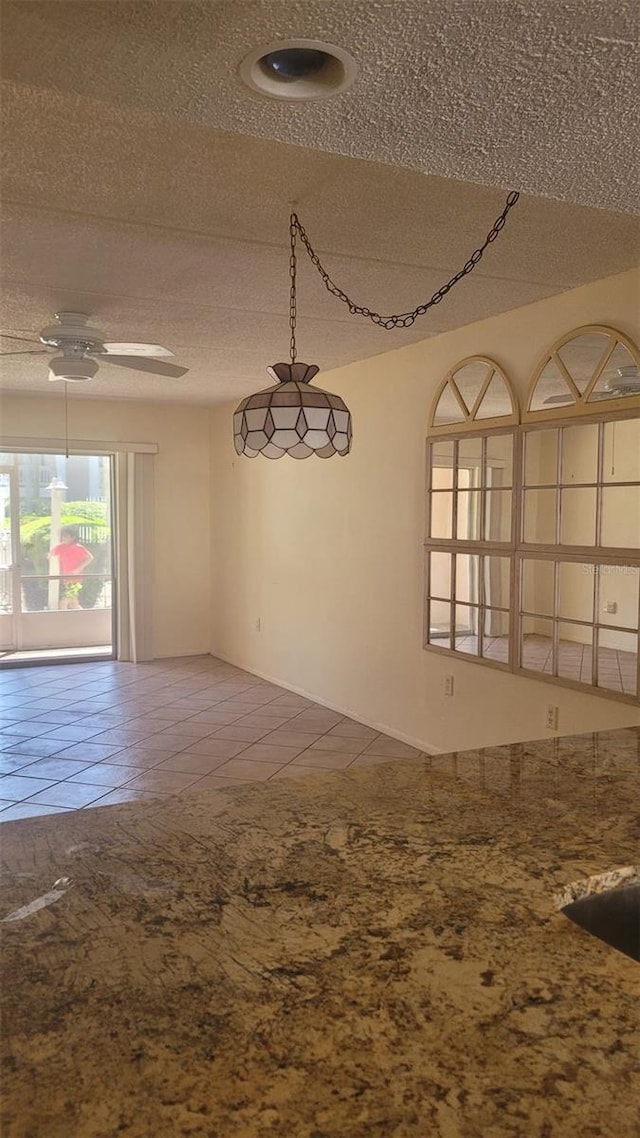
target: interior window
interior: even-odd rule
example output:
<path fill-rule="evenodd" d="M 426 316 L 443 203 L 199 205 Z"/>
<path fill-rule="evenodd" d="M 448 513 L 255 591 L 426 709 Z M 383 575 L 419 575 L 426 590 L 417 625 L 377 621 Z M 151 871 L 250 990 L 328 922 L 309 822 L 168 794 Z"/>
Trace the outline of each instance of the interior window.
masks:
<path fill-rule="evenodd" d="M 622 411 L 579 419 L 577 407 L 621 398 L 640 393 L 635 349 L 621 334 L 598 326 L 565 338 L 544 360 L 531 387 L 525 425 L 511 423 L 517 405 L 505 375 L 492 363 L 477 356 L 452 369 L 435 398 L 431 424 L 438 437 L 428 440 L 428 493 L 426 562 L 425 646 L 569 685 L 590 686 L 623 698 L 639 700 L 638 634 L 640 599 L 640 413 Z M 483 432 L 482 419 L 493 424 Z"/>

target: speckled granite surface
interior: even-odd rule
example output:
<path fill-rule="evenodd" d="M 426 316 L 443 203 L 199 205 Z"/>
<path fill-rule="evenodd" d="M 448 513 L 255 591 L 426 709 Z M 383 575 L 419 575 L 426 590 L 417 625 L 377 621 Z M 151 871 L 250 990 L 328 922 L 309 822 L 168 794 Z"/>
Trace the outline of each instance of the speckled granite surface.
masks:
<path fill-rule="evenodd" d="M 175 1138 L 575 1138 L 627 1138 L 640 1132 L 640 1057 L 637 964 L 579 929 L 555 909 L 554 896 L 565 884 L 637 861 L 640 730 L 630 730 L 386 764 L 323 776 L 7 823 L 1 836 L 5 868 L 1 916 L 19 914 L 37 898 L 56 893 L 49 905 L 4 924 L 4 1138 Z"/>

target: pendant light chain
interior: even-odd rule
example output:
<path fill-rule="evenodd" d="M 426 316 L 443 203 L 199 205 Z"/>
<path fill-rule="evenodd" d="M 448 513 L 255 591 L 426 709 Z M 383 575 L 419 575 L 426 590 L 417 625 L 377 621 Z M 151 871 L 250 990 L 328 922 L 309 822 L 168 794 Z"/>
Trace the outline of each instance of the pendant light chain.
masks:
<path fill-rule="evenodd" d="M 296 253 L 297 217 L 293 211 L 290 216 L 290 264 L 290 308 L 289 312 L 290 338 L 290 360 L 291 364 L 295 364 L 296 360 L 296 332 L 297 310 L 296 285 L 297 262 Z"/>
<path fill-rule="evenodd" d="M 312 262 L 322 278 L 327 290 L 348 306 L 350 313 L 363 316 L 384 329 L 392 329 L 400 327 L 411 327 L 419 315 L 423 315 L 432 307 L 438 304 L 456 284 L 473 270 L 480 261 L 487 247 L 496 239 L 506 222 L 507 215 L 517 202 L 520 196 L 517 191 L 511 191 L 508 196 L 502 212 L 494 223 L 483 244 L 475 250 L 464 266 L 426 302 L 420 305 L 411 312 L 396 315 L 384 316 L 365 307 L 358 305 L 341 289 L 334 283 L 321 263 L 310 242 L 305 230 L 296 213 L 292 212 L 290 217 L 291 257 L 290 263 L 292 280 L 290 317 L 292 362 L 295 362 L 295 332 L 296 310 L 295 283 L 296 266 L 295 245 L 296 234 L 298 234 Z"/>

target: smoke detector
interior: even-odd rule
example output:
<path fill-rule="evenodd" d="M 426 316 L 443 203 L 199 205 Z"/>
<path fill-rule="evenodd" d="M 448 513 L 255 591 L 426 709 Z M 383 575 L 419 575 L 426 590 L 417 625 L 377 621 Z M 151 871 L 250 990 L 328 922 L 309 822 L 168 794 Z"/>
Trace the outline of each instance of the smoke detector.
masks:
<path fill-rule="evenodd" d="M 250 89 L 268 97 L 292 101 L 300 101 L 325 99 L 343 92 L 349 88 L 355 80 L 358 70 L 355 60 L 342 48 L 321 41 L 306 39 L 297 39 L 272 43 L 252 50 L 240 65 L 240 75 Z"/>

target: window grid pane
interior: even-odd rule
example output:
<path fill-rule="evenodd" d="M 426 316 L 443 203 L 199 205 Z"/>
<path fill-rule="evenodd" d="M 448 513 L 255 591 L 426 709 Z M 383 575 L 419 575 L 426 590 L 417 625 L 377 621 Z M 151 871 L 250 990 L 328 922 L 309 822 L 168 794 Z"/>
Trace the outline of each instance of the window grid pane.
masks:
<path fill-rule="evenodd" d="M 631 556 L 640 546 L 640 447 L 615 452 L 616 439 L 640 439 L 640 416 L 613 422 L 565 423 L 535 431 L 529 430 L 450 441 L 453 451 L 451 537 L 426 540 L 432 552 L 453 554 L 449 596 L 437 597 L 432 588 L 426 604 L 438 603 L 451 610 L 446 639 L 428 638 L 466 656 L 517 671 L 524 670 L 566 683 L 638 700 L 638 618 L 640 562 Z M 511 463 L 520 454 L 514 493 L 510 516 L 522 516 L 522 535 L 495 530 L 490 517 L 508 513 L 492 504 L 510 489 L 509 446 L 513 448 Z M 505 605 L 495 592 L 496 566 L 500 561 L 500 581 L 515 560 L 515 595 L 508 593 Z M 616 552 L 623 561 L 614 565 Z"/>

